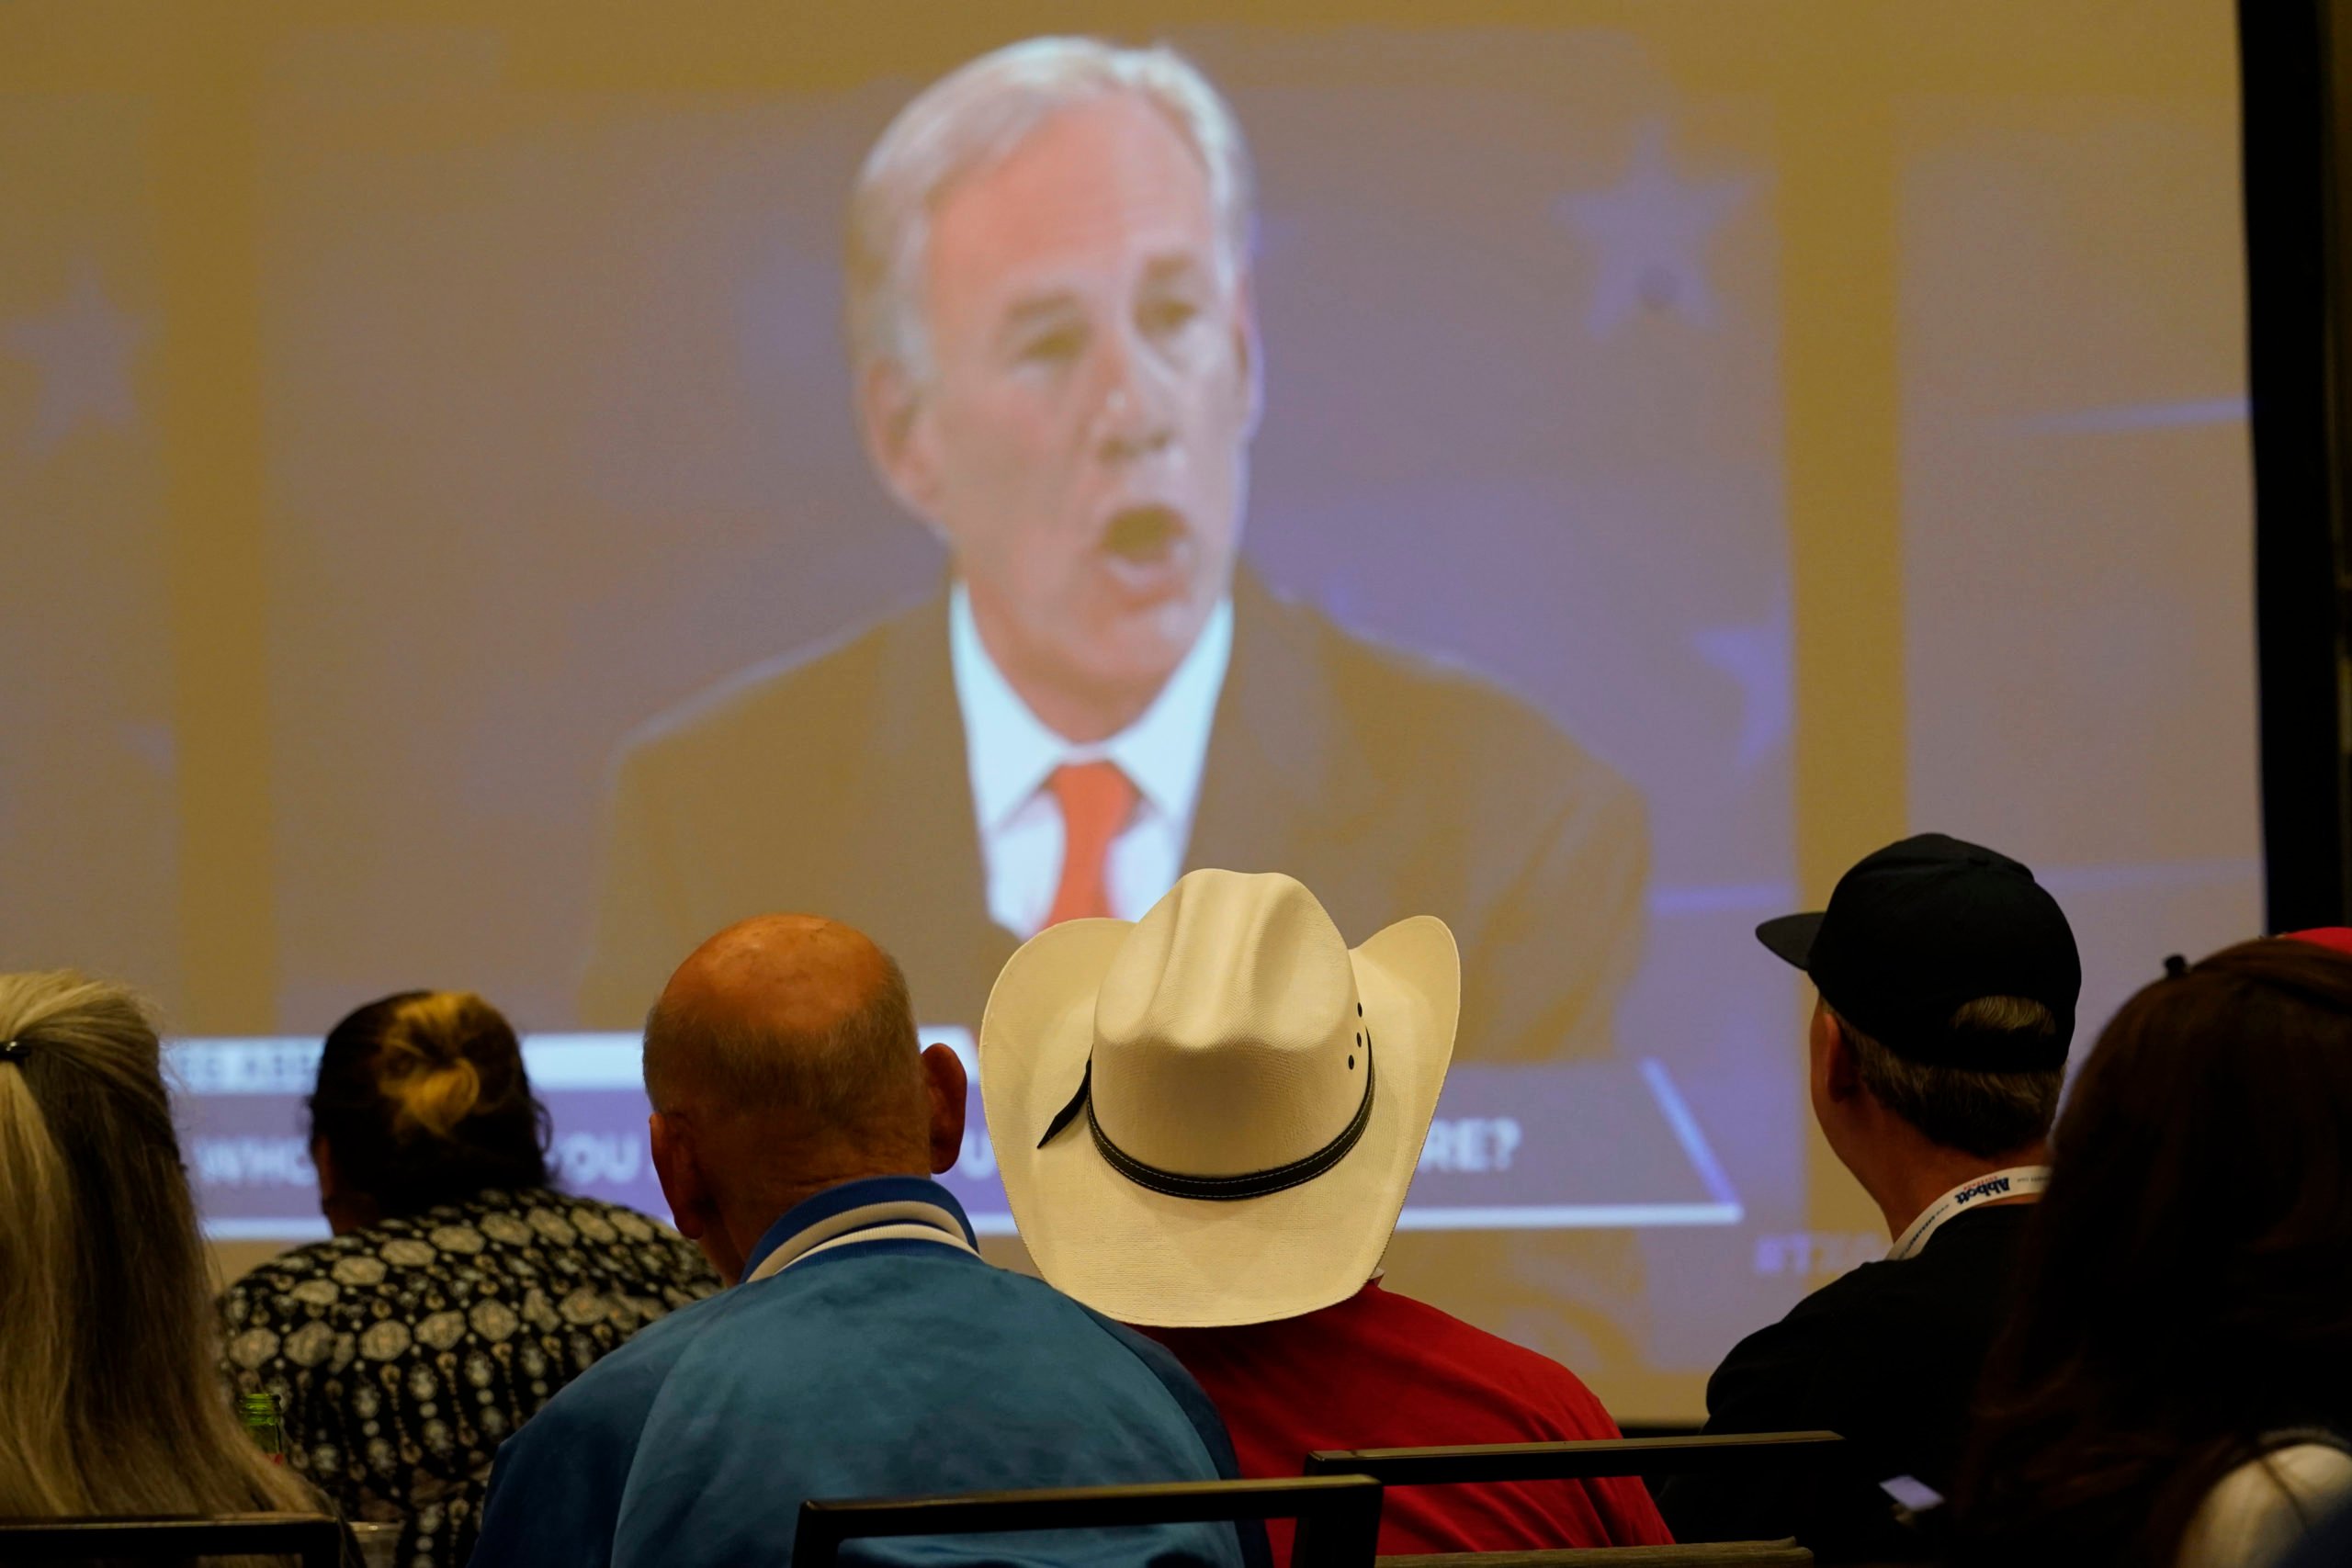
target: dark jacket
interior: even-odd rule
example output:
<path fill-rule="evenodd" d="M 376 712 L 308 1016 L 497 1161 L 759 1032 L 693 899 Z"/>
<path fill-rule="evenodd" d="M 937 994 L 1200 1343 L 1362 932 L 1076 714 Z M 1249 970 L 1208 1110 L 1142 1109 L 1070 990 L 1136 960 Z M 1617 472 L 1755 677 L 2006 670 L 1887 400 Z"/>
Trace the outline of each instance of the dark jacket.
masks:
<path fill-rule="evenodd" d="M 1276 597 L 1244 571 L 1236 580 L 1234 651 L 1216 710 L 1186 866 L 1290 873 L 1312 887 L 1351 942 L 1408 914 L 1438 914 L 1453 929 L 1465 962 L 1460 1052 L 1470 1060 L 1535 1060 L 1607 1049 L 1614 1003 L 1639 954 L 1647 850 L 1644 808 L 1632 788 L 1532 708 L 1482 679 L 1351 637 L 1314 610 Z M 1017 942 L 989 917 L 942 596 L 814 654 L 755 667 L 658 720 L 626 746 L 617 774 L 582 1013 L 589 1027 L 635 1028 L 675 964 L 721 925 L 763 911 L 820 912 L 863 929 L 899 958 L 926 1023 L 976 1027 L 994 979 Z"/>
<path fill-rule="evenodd" d="M 1948 1496 L 1964 1435 L 1969 1401 L 2002 1318 L 2016 1249 L 2033 1212 L 2029 1204 L 1965 1211 L 1942 1225 L 1915 1258 L 1865 1264 L 1801 1301 L 1783 1319 L 1742 1339 L 1710 1379 L 1707 1393 L 1710 1434 L 1829 1429 L 1849 1439 L 1852 1472 L 1815 1483 L 1685 1476 L 1669 1481 L 1660 1495 L 1661 1510 L 1679 1541 L 1796 1538 L 1819 1552 L 1890 1554 L 1905 1545 L 1876 1482 L 1910 1474 Z"/>

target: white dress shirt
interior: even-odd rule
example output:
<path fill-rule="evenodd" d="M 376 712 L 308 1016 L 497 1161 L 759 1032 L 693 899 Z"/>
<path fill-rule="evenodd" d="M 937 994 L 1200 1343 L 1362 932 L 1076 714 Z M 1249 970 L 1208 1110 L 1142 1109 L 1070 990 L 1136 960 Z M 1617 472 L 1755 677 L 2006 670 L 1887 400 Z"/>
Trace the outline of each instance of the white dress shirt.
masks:
<path fill-rule="evenodd" d="M 1035 716 L 994 664 L 980 637 L 964 583 L 957 581 L 950 594 L 950 649 L 955 685 L 967 739 L 967 764 L 991 919 L 1023 941 L 1045 924 L 1060 881 L 1065 837 L 1060 807 L 1046 783 L 1059 766 L 1108 758 L 1138 791 L 1136 810 L 1109 848 L 1105 888 L 1114 915 L 1137 919 L 1171 887 L 1182 870 L 1216 705 L 1230 658 L 1233 617 L 1229 599 L 1219 602 L 1191 649 L 1148 708 L 1130 727 L 1102 741 L 1080 745 L 1063 739 Z"/>

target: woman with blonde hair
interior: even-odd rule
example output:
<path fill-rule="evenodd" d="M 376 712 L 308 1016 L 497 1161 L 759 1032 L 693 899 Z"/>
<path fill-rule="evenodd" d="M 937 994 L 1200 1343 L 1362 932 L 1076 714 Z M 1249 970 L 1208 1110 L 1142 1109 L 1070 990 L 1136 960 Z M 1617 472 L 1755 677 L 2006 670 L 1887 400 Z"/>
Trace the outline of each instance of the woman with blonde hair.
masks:
<path fill-rule="evenodd" d="M 469 1556 L 494 1450 L 564 1384 L 648 1322 L 716 1292 L 719 1282 L 693 1246 L 628 1209 L 551 1190 L 545 1156 L 547 1114 L 532 1094 L 517 1035 L 503 1015 L 472 993 L 413 991 L 386 998 L 353 1011 L 326 1035 L 310 1107 L 311 1152 L 333 1237 L 263 1263 L 221 1299 L 230 1373 L 240 1388 L 278 1397 L 289 1461 L 357 1519 L 404 1522 L 396 1560 L 404 1564 L 455 1565 Z"/>
<path fill-rule="evenodd" d="M 136 1516 L 322 1511 L 321 1501 L 297 1475 L 266 1457 L 243 1429 L 218 1370 L 206 1259 L 176 1140 L 155 1027 L 130 992 L 65 972 L 0 975 L 0 1517 Z"/>

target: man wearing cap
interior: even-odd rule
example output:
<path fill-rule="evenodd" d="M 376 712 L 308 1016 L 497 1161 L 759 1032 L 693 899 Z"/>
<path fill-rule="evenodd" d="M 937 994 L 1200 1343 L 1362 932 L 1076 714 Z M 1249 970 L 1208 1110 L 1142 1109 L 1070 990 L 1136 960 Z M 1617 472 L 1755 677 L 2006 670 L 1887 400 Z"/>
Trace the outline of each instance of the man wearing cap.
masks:
<path fill-rule="evenodd" d="M 1568 1369 L 1384 1287 L 1375 1277 L 1448 1071 L 1462 1000 L 1461 963 L 1449 928 L 1426 915 L 1388 926 L 1351 951 L 1316 897 L 1289 875 L 1189 873 L 1137 921 L 1089 918 L 1047 928 L 1018 950 L 993 987 L 978 1039 L 982 1086 L 1002 1176 L 1020 1232 L 1046 1280 L 1108 1316 L 1141 1327 L 1173 1351 L 1219 1408 L 1246 1476 L 1294 1476 L 1314 1449 L 1616 1438 L 1618 1427 Z M 1641 1483 L 1623 1478 L 1586 1482 L 1394 1489 L 1385 1496 L 1379 1550 L 1389 1554 L 1662 1543 L 1669 1538 Z M 1288 1561 L 1288 1531 L 1272 1526 L 1277 1560 Z"/>
<path fill-rule="evenodd" d="M 1763 945 L 1812 977 L 1819 994 L 1809 1029 L 1811 1100 L 1827 1144 L 1881 1209 L 1894 1244 L 1885 1261 L 1862 1266 L 1799 1303 L 1781 1322 L 1750 1335 L 1733 1349 L 1708 1383 L 1709 1433 L 1834 1429 L 1853 1445 L 1853 1477 L 1810 1486 L 1690 1475 L 1669 1483 L 1661 1503 L 1683 1540 L 1799 1537 L 1817 1551 L 1866 1551 L 1895 1544 L 1886 1500 L 1871 1483 L 1906 1474 L 1942 1491 L 1952 1476 L 1973 1386 L 1999 1325 L 2015 1248 L 2047 1176 L 2047 1137 L 2057 1107 L 2081 981 L 2079 955 L 2064 913 L 2024 865 L 1982 847 L 1932 833 L 1909 839 L 1867 856 L 1839 881 L 1825 912 L 1786 916 L 1758 928 Z"/>

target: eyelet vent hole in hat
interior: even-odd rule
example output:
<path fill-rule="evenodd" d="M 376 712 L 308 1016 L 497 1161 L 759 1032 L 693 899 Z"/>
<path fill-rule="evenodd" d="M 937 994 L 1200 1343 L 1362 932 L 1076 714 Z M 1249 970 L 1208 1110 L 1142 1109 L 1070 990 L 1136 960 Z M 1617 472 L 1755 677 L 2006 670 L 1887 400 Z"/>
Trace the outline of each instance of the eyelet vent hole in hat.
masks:
<path fill-rule="evenodd" d="M 1311 1155 L 1348 1128 L 1363 1103 L 1362 1083 L 1348 1062 L 1333 1072 L 1361 1010 L 1345 940 L 1310 893 L 1291 877 L 1204 871 L 1188 876 L 1131 931 L 1102 978 L 1096 999 L 1091 1080 L 1094 1115 L 1104 1133 L 1132 1157 L 1167 1170 L 1207 1178 L 1260 1171 Z M 1247 1036 L 1232 1033 L 1231 1020 L 1250 1020 Z"/>

